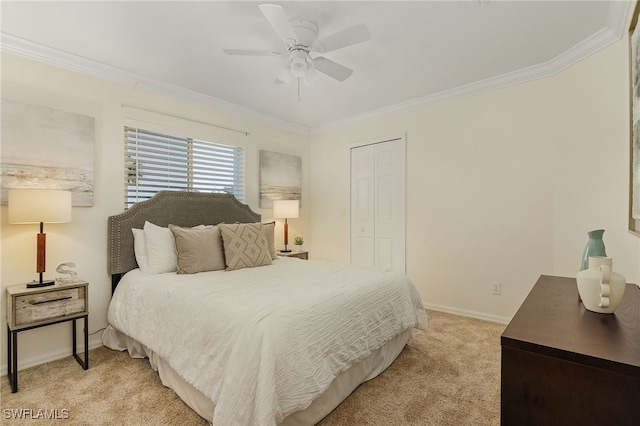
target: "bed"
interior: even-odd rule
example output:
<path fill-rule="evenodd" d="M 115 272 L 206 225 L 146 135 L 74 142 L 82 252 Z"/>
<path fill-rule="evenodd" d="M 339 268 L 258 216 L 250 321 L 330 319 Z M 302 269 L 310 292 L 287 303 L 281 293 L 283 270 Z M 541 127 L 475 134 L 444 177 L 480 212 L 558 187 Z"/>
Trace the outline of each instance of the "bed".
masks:
<path fill-rule="evenodd" d="M 261 217 L 231 195 L 164 191 L 118 215 L 110 216 L 108 224 L 108 265 L 112 280 L 113 293 L 108 313 L 109 325 L 103 335 L 103 344 L 114 350 L 127 350 L 132 357 L 147 357 L 163 382 L 202 417 L 215 425 L 305 425 L 317 423 L 337 406 L 360 384 L 377 376 L 390 365 L 410 341 L 412 328 L 426 328 L 427 320 L 421 300 L 414 286 L 405 276 L 352 265 L 278 257 L 273 246 L 273 224 L 261 224 Z M 167 263 L 157 248 L 166 247 L 168 235 L 172 235 L 177 264 Z M 217 250 L 208 246 L 213 240 L 223 251 L 224 263 L 220 269 Z M 155 244 L 157 235 L 163 235 L 163 244 Z"/>

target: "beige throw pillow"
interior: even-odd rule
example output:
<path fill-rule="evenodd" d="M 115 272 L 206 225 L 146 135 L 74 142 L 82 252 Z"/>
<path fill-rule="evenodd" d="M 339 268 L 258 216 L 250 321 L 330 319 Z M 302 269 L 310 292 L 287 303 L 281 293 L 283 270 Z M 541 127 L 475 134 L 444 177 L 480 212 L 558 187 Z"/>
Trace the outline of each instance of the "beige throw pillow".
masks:
<path fill-rule="evenodd" d="M 267 238 L 264 232 L 262 223 L 244 223 L 240 224 L 218 224 L 222 234 L 224 249 L 224 253 L 227 270 L 234 270 L 268 265 L 272 264 L 271 257 L 268 246 Z"/>
<path fill-rule="evenodd" d="M 224 256 L 223 246 L 220 228 L 216 226 L 198 229 L 188 228 L 184 228 L 170 224 L 169 227 L 174 236 L 177 253 L 177 274 L 190 274 L 207 271 L 224 270 L 226 266 Z"/>
<path fill-rule="evenodd" d="M 275 221 L 267 223 L 263 223 L 263 229 L 267 238 L 268 247 L 272 260 L 277 259 L 277 255 L 275 249 Z"/>

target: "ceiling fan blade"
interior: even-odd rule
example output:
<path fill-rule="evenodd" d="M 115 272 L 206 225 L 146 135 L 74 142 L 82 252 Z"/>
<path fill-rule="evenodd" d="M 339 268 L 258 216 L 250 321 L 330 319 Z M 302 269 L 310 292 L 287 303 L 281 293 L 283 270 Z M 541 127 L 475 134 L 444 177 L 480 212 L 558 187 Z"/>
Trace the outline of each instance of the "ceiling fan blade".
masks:
<path fill-rule="evenodd" d="M 258 6 L 267 20 L 281 39 L 286 43 L 295 44 L 297 39 L 297 36 L 294 31 L 289 20 L 285 14 L 283 9 L 281 6 L 270 4 L 263 4 Z"/>
<path fill-rule="evenodd" d="M 328 59 L 323 57 L 317 57 L 312 60 L 314 66 L 316 70 L 325 74 L 341 82 L 347 79 L 354 71 L 346 67 Z"/>
<path fill-rule="evenodd" d="M 222 49 L 227 54 L 232 55 L 255 56 L 280 56 L 285 53 L 266 49 Z"/>
<path fill-rule="evenodd" d="M 320 53 L 330 52 L 342 48 L 366 41 L 370 40 L 370 33 L 366 26 L 360 24 L 355 26 L 322 38 L 317 41 L 314 45 L 314 50 Z"/>

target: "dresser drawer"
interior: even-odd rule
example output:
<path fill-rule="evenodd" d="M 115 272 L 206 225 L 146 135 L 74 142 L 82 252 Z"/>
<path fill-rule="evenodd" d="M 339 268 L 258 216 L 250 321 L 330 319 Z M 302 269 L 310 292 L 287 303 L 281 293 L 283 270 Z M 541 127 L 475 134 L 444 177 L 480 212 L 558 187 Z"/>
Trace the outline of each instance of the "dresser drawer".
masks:
<path fill-rule="evenodd" d="M 45 322 L 50 322 L 72 316 L 79 316 L 88 312 L 87 305 L 87 286 L 73 286 L 70 287 L 54 289 L 47 291 L 26 292 L 22 294 L 15 294 L 11 299 L 8 319 L 11 329 L 16 329 L 33 326 Z"/>

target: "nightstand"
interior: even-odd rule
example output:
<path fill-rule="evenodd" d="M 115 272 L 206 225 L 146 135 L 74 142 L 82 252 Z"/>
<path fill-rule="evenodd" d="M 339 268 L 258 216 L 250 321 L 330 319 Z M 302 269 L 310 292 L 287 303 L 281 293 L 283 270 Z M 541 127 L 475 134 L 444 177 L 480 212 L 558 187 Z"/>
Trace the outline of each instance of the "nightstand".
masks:
<path fill-rule="evenodd" d="M 86 370 L 89 366 L 88 351 L 88 283 L 81 280 L 67 284 L 57 283 L 51 286 L 35 288 L 27 288 L 25 284 L 6 287 L 7 299 L 7 318 L 8 378 L 14 394 L 18 390 L 17 379 L 17 334 L 21 331 L 33 329 L 72 320 L 72 353 L 77 362 Z M 76 319 L 84 318 L 84 361 L 77 353 Z"/>
<path fill-rule="evenodd" d="M 286 252 L 278 251 L 277 254 L 278 256 L 287 257 L 299 258 L 300 259 L 308 260 L 308 251 L 294 252 L 296 251 Z"/>

